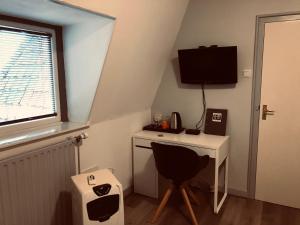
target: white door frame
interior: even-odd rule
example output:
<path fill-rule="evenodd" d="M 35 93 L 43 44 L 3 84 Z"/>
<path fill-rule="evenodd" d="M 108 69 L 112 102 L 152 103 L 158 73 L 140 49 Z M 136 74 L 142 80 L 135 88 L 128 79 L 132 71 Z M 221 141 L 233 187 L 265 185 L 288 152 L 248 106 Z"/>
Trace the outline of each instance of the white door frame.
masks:
<path fill-rule="evenodd" d="M 255 199 L 256 183 L 257 158 L 258 148 L 259 126 L 260 112 L 261 88 L 262 75 L 263 55 L 264 46 L 265 26 L 266 23 L 279 22 L 296 20 L 300 20 L 300 12 L 295 12 L 291 13 L 277 14 L 256 16 L 256 34 L 255 41 L 254 64 L 254 74 L 252 84 L 252 93 L 251 120 L 250 135 L 249 156 L 247 190 L 248 188 L 248 196 Z"/>

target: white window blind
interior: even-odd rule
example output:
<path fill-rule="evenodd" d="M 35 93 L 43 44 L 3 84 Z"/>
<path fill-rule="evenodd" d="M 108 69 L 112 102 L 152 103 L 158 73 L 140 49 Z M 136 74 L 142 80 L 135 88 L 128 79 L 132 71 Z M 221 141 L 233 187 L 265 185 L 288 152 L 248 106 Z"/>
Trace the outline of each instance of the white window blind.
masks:
<path fill-rule="evenodd" d="M 57 115 L 56 105 L 55 90 L 54 82 L 55 78 L 53 71 L 52 53 L 51 38 L 51 34 L 22 30 L 8 27 L 0 26 L 0 125 L 4 125 L 38 119 L 55 116 Z"/>

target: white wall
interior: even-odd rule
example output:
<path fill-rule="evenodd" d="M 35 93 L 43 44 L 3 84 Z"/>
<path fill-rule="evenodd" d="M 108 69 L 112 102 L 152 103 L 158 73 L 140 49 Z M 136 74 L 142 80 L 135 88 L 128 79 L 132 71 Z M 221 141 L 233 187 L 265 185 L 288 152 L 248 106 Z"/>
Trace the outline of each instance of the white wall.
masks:
<path fill-rule="evenodd" d="M 150 110 L 146 110 L 144 111 L 130 114 L 111 120 L 104 121 L 93 125 L 91 127 L 88 131 L 89 135 L 89 138 L 85 140 L 81 148 L 81 166 L 82 170 L 92 167 L 95 165 L 101 168 L 113 168 L 115 174 L 122 184 L 124 189 L 129 188 L 132 184 L 132 135 L 141 130 L 141 127 L 149 123 L 150 114 Z"/>
<path fill-rule="evenodd" d="M 132 173 L 132 134 L 142 129 L 142 126 L 150 122 L 150 108 L 154 98 L 181 24 L 188 0 L 163 0 L 159 1 L 121 0 L 112 1 L 96 0 L 82 1 L 74 0 L 68 2 L 94 11 L 116 17 L 115 25 L 112 38 L 102 72 L 91 115 L 91 127 L 88 131 L 90 137 L 84 143 L 81 149 L 81 158 L 82 170 L 96 165 L 101 168 L 114 168 L 116 175 L 126 189 L 131 185 Z"/>
<path fill-rule="evenodd" d="M 122 0 L 109 1 L 103 0 L 91 0 L 87 1 L 73 0 L 68 0 L 67 2 L 101 13 L 107 14 L 116 18 L 114 31 L 105 63 L 102 71 L 100 83 L 92 113 L 92 123 L 95 123 L 118 117 L 129 113 L 142 111 L 151 107 L 154 98 L 173 46 L 184 15 L 187 4 L 189 0 L 162 0 L 158 1 Z"/>
<path fill-rule="evenodd" d="M 65 68 L 66 85 L 68 109 L 68 117 L 70 121 L 86 123 L 90 118 L 90 113 L 100 78 L 101 73 L 111 38 L 114 26 L 114 20 L 109 18 L 98 16 L 99 17 L 88 21 L 66 26 L 63 27 L 64 50 Z"/>
<path fill-rule="evenodd" d="M 202 110 L 202 102 L 201 91 L 199 87 L 187 86 L 183 86 L 177 82 L 178 70 L 177 49 L 186 48 L 194 48 L 200 45 L 238 45 L 238 61 L 239 81 L 235 88 L 229 86 L 219 87 L 215 86 L 207 87 L 206 94 L 208 107 L 225 108 L 229 109 L 229 115 L 227 127 L 227 132 L 231 137 L 231 150 L 229 187 L 236 190 L 244 192 L 247 191 L 248 156 L 249 148 L 250 119 L 251 101 L 252 79 L 242 77 L 241 72 L 244 69 L 252 69 L 253 65 L 255 33 L 255 19 L 256 15 L 293 11 L 300 11 L 300 2 L 296 0 L 283 1 L 279 0 L 267 0 L 263 1 L 257 0 L 229 0 L 225 1 L 213 0 L 191 0 L 189 5 L 170 60 L 165 72 L 162 82 L 158 91 L 152 108 L 152 112 L 159 111 L 168 114 L 173 111 L 178 111 L 182 114 L 183 124 L 187 127 L 191 127 L 199 120 Z"/>

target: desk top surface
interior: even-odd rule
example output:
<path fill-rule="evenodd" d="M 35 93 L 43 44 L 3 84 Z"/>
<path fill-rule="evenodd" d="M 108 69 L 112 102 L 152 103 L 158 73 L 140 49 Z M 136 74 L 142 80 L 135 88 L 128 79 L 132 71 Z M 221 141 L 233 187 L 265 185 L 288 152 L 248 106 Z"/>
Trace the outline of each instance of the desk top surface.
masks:
<path fill-rule="evenodd" d="M 229 136 L 223 136 L 211 135 L 202 133 L 199 135 L 194 135 L 186 134 L 183 132 L 179 134 L 164 133 L 160 132 L 148 131 L 141 131 L 133 135 L 133 137 L 153 140 L 170 142 L 171 143 L 184 144 L 192 146 L 197 146 L 205 148 L 216 149 L 220 148 L 225 142 L 229 140 Z"/>

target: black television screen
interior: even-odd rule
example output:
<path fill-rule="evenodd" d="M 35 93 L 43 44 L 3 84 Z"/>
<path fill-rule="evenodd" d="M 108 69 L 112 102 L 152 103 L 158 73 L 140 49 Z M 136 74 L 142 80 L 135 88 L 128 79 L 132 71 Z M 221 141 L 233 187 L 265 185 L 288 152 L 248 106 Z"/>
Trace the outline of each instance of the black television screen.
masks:
<path fill-rule="evenodd" d="M 189 84 L 232 84 L 237 83 L 237 46 L 231 46 L 229 47 L 200 47 L 196 49 L 190 49 L 178 50 L 179 64 L 180 68 L 181 82 Z"/>

